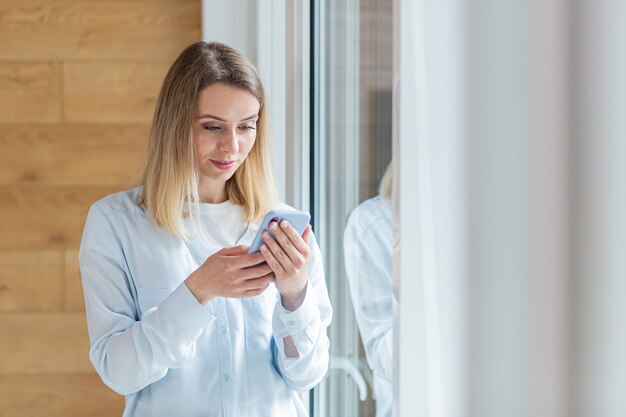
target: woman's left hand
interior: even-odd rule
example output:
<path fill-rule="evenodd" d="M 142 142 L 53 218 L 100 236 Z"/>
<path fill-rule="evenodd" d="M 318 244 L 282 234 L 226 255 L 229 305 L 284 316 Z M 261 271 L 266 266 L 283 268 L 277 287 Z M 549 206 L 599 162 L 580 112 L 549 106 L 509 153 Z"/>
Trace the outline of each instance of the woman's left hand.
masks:
<path fill-rule="evenodd" d="M 276 238 L 275 241 L 267 231 L 263 232 L 263 237 L 265 244 L 261 246 L 261 253 L 272 270 L 275 276 L 275 286 L 282 296 L 282 303 L 285 309 L 292 311 L 298 308 L 302 303 L 305 297 L 308 279 L 307 266 L 310 256 L 310 250 L 307 242 L 311 231 L 309 224 L 301 237 L 285 219 L 279 224 L 275 222 L 270 223 L 270 229 Z"/>

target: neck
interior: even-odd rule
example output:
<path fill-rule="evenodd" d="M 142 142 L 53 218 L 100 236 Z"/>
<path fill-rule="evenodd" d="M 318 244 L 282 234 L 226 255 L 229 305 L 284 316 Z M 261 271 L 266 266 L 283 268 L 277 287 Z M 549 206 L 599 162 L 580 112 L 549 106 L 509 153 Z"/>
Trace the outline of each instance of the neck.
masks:
<path fill-rule="evenodd" d="M 201 202 L 204 203 L 217 204 L 222 203 L 228 200 L 225 183 L 215 183 L 208 181 L 201 181 L 199 188 L 199 197 Z"/>

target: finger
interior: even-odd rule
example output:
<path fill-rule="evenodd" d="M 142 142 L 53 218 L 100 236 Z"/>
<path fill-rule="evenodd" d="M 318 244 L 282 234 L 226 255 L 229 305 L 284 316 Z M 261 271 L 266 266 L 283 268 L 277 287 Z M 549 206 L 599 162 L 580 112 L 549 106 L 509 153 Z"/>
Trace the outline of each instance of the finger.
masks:
<path fill-rule="evenodd" d="M 248 249 L 248 246 L 244 245 L 240 245 L 232 247 L 228 248 L 225 248 L 219 251 L 220 254 L 227 256 L 236 256 L 246 254 Z"/>
<path fill-rule="evenodd" d="M 280 225 L 281 228 L 289 239 L 297 251 L 304 255 L 308 254 L 309 250 L 308 243 L 308 237 L 311 228 L 310 225 L 307 225 L 304 232 L 302 236 L 300 236 L 294 227 L 287 222 L 289 221 L 283 220 Z"/>
<path fill-rule="evenodd" d="M 257 279 L 266 275 L 272 273 L 272 269 L 265 261 L 259 265 L 246 268 L 240 270 L 240 274 L 238 275 L 241 280 L 248 280 Z"/>
<path fill-rule="evenodd" d="M 249 254 L 245 253 L 245 254 L 234 257 L 232 259 L 237 267 L 241 268 L 245 268 L 260 264 L 265 261 L 264 257 L 259 252 L 255 252 L 257 253 Z"/>
<path fill-rule="evenodd" d="M 242 296 L 246 297 L 259 295 L 266 290 L 271 282 L 275 280 L 274 274 L 272 273 L 263 277 L 252 280 L 246 282 L 246 288 L 243 292 Z"/>
<path fill-rule="evenodd" d="M 262 288 L 244 291 L 241 295 L 242 298 L 252 297 L 257 296 L 263 293 L 268 288 L 269 284 Z"/>
<path fill-rule="evenodd" d="M 263 239 L 265 244 L 271 253 L 278 262 L 282 268 L 282 272 L 286 272 L 290 267 L 292 263 L 291 259 L 284 250 L 276 239 L 276 237 L 272 237 L 269 232 L 263 232 Z M 278 233 L 280 233 L 275 222 L 272 228 Z"/>
<path fill-rule="evenodd" d="M 278 260 L 272 251 L 268 246 L 268 244 L 262 244 L 261 247 L 261 252 L 265 259 L 267 263 L 276 275 L 281 275 L 285 273 L 285 271 L 282 265 Z M 272 243 L 274 247 L 278 250 L 282 252 L 282 250 L 272 239 Z"/>
<path fill-rule="evenodd" d="M 273 223 L 271 227 L 273 233 L 280 246 L 288 257 L 291 263 L 297 263 L 302 259 L 302 255 L 296 247 L 290 238 L 287 234 L 282 225 L 282 222 L 280 226 L 276 223 Z M 302 238 L 295 233 L 297 240 Z M 283 263 L 283 265 L 286 269 L 287 265 Z M 282 259 L 278 259 L 282 261 Z"/>
<path fill-rule="evenodd" d="M 245 290 L 252 290 L 257 289 L 264 288 L 268 285 L 275 280 L 275 276 L 272 271 L 264 276 L 246 281 L 245 286 Z"/>

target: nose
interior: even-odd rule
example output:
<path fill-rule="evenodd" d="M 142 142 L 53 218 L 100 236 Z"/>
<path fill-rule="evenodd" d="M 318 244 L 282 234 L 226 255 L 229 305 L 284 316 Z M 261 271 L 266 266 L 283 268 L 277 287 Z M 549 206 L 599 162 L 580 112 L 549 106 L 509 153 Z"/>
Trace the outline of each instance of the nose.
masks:
<path fill-rule="evenodd" d="M 224 136 L 222 138 L 219 148 L 221 152 L 228 154 L 237 154 L 239 146 L 238 141 L 238 137 L 235 128 L 229 130 L 225 130 Z"/>

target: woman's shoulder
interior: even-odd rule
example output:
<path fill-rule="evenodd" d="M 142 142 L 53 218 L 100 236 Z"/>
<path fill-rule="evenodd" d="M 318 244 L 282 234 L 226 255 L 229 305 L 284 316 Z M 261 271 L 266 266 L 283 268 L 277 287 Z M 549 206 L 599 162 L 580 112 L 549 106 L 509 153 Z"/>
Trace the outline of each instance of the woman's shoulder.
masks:
<path fill-rule="evenodd" d="M 140 214 L 145 215 L 146 211 L 140 205 L 140 199 L 143 187 L 142 185 L 134 188 L 122 191 L 108 195 L 92 204 L 92 208 L 96 208 L 102 211 L 106 214 L 109 214 L 115 212 L 119 212 L 131 214 Z"/>
<path fill-rule="evenodd" d="M 367 222 L 385 220 L 392 220 L 391 204 L 380 196 L 376 196 L 364 201 L 353 210 L 350 217 L 361 222 Z"/>
<path fill-rule="evenodd" d="M 393 219 L 390 204 L 385 200 L 379 196 L 377 196 L 364 201 L 355 208 L 349 216 L 346 227 L 347 230 L 353 230 L 358 233 L 362 233 L 378 225 L 391 227 L 393 223 Z"/>

